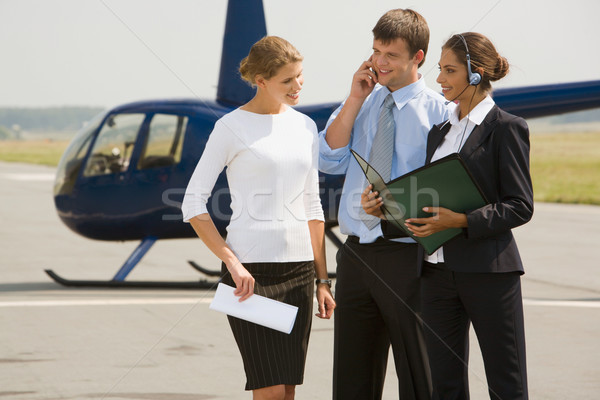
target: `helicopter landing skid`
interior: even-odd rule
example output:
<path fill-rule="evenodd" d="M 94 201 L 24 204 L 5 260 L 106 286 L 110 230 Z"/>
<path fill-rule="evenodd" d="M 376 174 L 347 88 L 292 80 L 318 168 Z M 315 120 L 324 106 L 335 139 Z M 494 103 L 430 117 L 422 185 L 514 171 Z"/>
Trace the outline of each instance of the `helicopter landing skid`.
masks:
<path fill-rule="evenodd" d="M 188 260 L 188 264 L 194 268 L 196 270 L 208 276 L 220 277 L 223 276 L 220 270 L 211 270 L 203 267 L 191 260 Z"/>
<path fill-rule="evenodd" d="M 57 274 L 52 270 L 45 270 L 46 273 L 56 282 L 64 286 L 73 287 L 93 287 L 116 288 L 144 288 L 153 289 L 157 288 L 170 289 L 215 289 L 218 281 L 201 280 L 197 281 L 128 281 L 124 280 L 128 275 L 157 240 L 155 237 L 145 237 L 142 241 L 130 256 L 117 273 L 111 280 L 73 280 L 64 278 Z"/>
<path fill-rule="evenodd" d="M 216 289 L 217 281 L 210 281 L 206 280 L 192 281 L 187 282 L 183 281 L 178 282 L 176 281 L 171 282 L 165 281 L 122 281 L 110 280 L 106 281 L 100 280 L 73 280 L 64 278 L 55 273 L 53 270 L 45 270 L 46 273 L 56 282 L 64 286 L 71 287 L 90 287 L 113 288 L 130 288 L 159 289 Z"/>
<path fill-rule="evenodd" d="M 189 265 L 193 267 L 196 270 L 208 276 L 221 277 L 223 276 L 222 272 L 218 270 L 210 270 L 203 267 L 191 260 L 188 260 Z M 334 225 L 330 226 L 325 226 L 325 235 L 338 249 L 344 244 L 335 233 L 331 229 Z M 328 272 L 328 279 L 336 279 L 336 273 L 334 272 Z"/>
<path fill-rule="evenodd" d="M 195 262 L 191 260 L 188 260 L 188 264 L 190 265 L 196 270 L 208 276 L 222 277 L 223 276 L 221 272 L 222 271 L 214 270 L 210 270 L 203 267 L 199 265 Z M 336 278 L 336 273 L 328 272 L 328 279 L 332 279 Z"/>

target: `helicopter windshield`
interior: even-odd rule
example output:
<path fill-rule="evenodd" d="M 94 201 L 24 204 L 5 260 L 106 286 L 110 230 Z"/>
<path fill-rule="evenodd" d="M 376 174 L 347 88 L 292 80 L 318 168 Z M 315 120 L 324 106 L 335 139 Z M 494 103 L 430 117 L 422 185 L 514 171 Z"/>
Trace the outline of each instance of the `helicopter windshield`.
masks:
<path fill-rule="evenodd" d="M 59 195 L 71 193 L 81 167 L 82 163 L 90 144 L 94 133 L 98 128 L 107 113 L 103 112 L 96 116 L 84 127 L 77 133 L 65 151 L 59 163 L 54 186 L 54 195 Z"/>
<path fill-rule="evenodd" d="M 87 177 L 92 176 L 112 174 L 124 172 L 128 169 L 133 150 L 139 130 L 146 116 L 144 113 L 124 113 L 118 114 L 110 115 L 103 126 L 98 135 L 86 164 L 83 174 Z"/>

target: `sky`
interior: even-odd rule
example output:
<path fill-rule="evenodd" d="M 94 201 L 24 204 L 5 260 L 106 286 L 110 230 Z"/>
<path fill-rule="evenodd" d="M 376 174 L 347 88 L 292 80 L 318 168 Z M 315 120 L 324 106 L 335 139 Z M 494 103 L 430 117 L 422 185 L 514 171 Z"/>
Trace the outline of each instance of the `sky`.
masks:
<path fill-rule="evenodd" d="M 94 106 L 107 108 L 132 101 L 159 98 L 215 98 L 227 4 L 225 0 L 0 0 L 0 107 Z M 418 0 L 405 1 L 307 0 L 264 0 L 267 32 L 287 39 L 303 53 L 305 82 L 301 99 L 301 105 L 340 101 L 348 94 L 353 73 L 371 53 L 373 27 L 382 14 L 392 8 L 411 8 L 422 14 L 428 22 L 431 34 L 426 62 L 420 70 L 429 86 L 437 91 L 440 86 L 435 82 L 441 46 L 454 32 L 477 31 L 488 36 L 511 65 L 511 73 L 493 86 L 497 88 L 600 79 L 599 23 L 600 3 L 596 0 L 578 0 L 555 2 L 539 0 Z"/>

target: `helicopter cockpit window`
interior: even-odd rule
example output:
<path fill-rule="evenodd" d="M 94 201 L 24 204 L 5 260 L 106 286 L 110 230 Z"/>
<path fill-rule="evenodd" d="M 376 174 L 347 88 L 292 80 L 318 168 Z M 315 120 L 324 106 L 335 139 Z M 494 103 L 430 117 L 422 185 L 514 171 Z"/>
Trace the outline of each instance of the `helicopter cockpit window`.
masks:
<path fill-rule="evenodd" d="M 136 138 L 142 124 L 145 118 L 145 114 L 117 114 L 109 116 L 102 128 L 97 137 L 85 168 L 84 175 L 89 176 L 103 175 L 123 172 L 128 169 Z"/>
<path fill-rule="evenodd" d="M 176 115 L 155 114 L 150 124 L 149 131 L 137 169 L 143 169 L 163 167 L 174 165 L 180 163 L 183 139 L 189 117 Z"/>
<path fill-rule="evenodd" d="M 81 169 L 83 161 L 95 132 L 98 128 L 107 112 L 102 112 L 95 117 L 83 128 L 75 136 L 65 151 L 58 166 L 54 188 L 54 195 L 70 194 Z"/>

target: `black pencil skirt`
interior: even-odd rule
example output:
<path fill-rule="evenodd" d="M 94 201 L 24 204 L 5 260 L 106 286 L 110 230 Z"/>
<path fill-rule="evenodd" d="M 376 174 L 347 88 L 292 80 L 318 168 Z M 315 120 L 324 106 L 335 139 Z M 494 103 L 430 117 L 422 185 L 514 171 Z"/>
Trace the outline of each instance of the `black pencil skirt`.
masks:
<path fill-rule="evenodd" d="M 290 334 L 284 333 L 233 317 L 228 316 L 229 323 L 241 354 L 247 379 L 245 390 L 252 390 L 281 384 L 290 385 L 298 385 L 303 383 L 305 362 L 312 320 L 314 288 L 314 261 L 278 263 L 243 263 L 244 267 L 251 273 L 255 280 L 255 289 L 254 293 L 298 307 L 298 312 L 294 326 Z M 235 284 L 223 263 L 222 269 L 225 274 L 221 281 L 235 288 Z"/>

